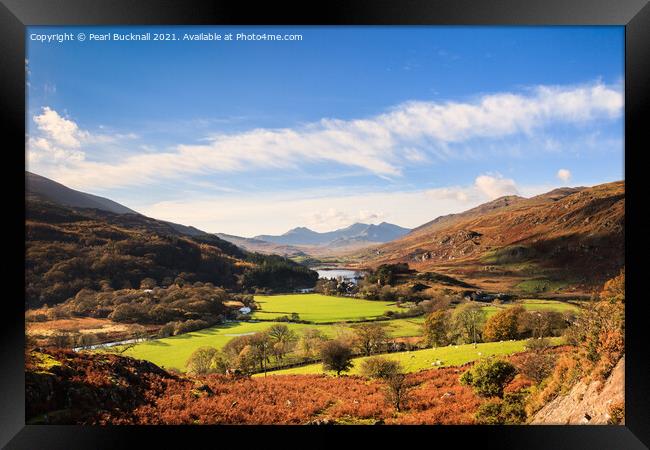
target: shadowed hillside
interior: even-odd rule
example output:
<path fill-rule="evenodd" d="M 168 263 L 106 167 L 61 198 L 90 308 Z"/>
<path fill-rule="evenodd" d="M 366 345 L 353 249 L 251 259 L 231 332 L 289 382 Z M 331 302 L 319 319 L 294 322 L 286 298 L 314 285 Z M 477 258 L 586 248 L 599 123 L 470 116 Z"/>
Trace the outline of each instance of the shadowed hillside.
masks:
<path fill-rule="evenodd" d="M 169 285 L 179 278 L 186 282 L 209 282 L 227 289 L 241 290 L 260 288 L 283 290 L 313 286 L 317 278 L 317 273 L 279 256 L 267 256 L 247 252 L 230 243 L 210 234 L 190 236 L 181 233 L 171 224 L 136 214 L 117 214 L 96 209 L 73 209 L 30 198 L 27 204 L 26 229 L 26 308 L 60 303 L 73 296 L 83 289 L 104 290 L 137 288 L 144 278 L 153 278 L 158 284 Z"/>

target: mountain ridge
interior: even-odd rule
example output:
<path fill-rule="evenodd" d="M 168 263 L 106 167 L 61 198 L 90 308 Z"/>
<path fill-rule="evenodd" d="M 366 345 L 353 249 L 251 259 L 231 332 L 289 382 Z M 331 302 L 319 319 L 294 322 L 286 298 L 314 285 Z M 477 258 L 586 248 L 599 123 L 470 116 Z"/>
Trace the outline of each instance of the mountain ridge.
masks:
<path fill-rule="evenodd" d="M 543 291 L 557 285 L 580 285 L 588 280 L 592 285 L 617 272 L 624 265 L 624 229 L 625 187 L 624 180 L 590 187 L 560 188 L 531 198 L 515 197 L 503 197 L 458 214 L 439 217 L 416 228 L 410 233 L 394 241 L 371 248 L 357 255 L 359 266 L 375 267 L 382 264 L 407 263 L 419 271 L 436 270 L 468 280 L 479 286 L 508 289 L 515 287 Z"/>
<path fill-rule="evenodd" d="M 305 227 L 297 227 L 292 229 L 281 235 L 257 235 L 253 239 L 277 244 L 288 245 L 305 245 L 326 246 L 338 241 L 341 242 L 349 239 L 359 242 L 383 243 L 391 241 L 408 233 L 409 229 L 385 222 L 383 222 L 378 225 L 361 223 L 355 223 L 346 227 L 327 232 L 317 232 Z"/>

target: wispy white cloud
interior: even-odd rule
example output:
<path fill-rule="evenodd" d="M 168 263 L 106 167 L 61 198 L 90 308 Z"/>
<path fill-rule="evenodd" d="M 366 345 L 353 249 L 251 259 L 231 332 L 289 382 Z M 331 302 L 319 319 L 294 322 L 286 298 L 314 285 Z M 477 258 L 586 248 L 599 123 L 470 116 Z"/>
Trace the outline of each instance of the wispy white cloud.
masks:
<path fill-rule="evenodd" d="M 382 177 L 400 177 L 404 168 L 431 158 L 446 159 L 457 157 L 451 145 L 478 139 L 491 139 L 530 133 L 554 123 L 579 124 L 601 119 L 611 119 L 621 116 L 623 102 L 621 86 L 609 86 L 597 82 L 579 86 L 539 86 L 520 93 L 501 93 L 482 96 L 473 101 L 444 103 L 416 101 L 400 104 L 388 112 L 369 118 L 353 120 L 325 119 L 296 128 L 255 129 L 239 133 L 211 135 L 203 144 L 180 144 L 172 151 L 133 154 L 117 161 L 93 161 L 88 158 L 70 158 L 56 168 L 56 179 L 77 188 L 108 188 L 140 185 L 181 178 L 188 175 L 296 168 L 313 162 L 328 162 L 362 169 Z M 39 138 L 68 149 L 77 149 L 90 137 L 70 119 L 64 118 L 49 108 L 45 108 L 42 114 L 34 118 L 38 126 Z M 497 192 L 503 181 L 484 188 Z"/>
<path fill-rule="evenodd" d="M 138 207 L 138 211 L 153 217 L 192 225 L 209 232 L 222 232 L 249 237 L 260 234 L 280 234 L 297 226 L 307 226 L 316 231 L 329 231 L 359 222 L 376 224 L 385 221 L 411 228 L 418 226 L 439 216 L 464 211 L 494 198 L 498 194 L 509 195 L 514 190 L 528 197 L 546 192 L 559 186 L 551 183 L 542 185 L 517 185 L 513 180 L 505 179 L 497 174 L 476 176 L 474 184 L 408 191 L 384 192 L 361 192 L 353 194 L 302 193 L 266 192 L 250 194 L 207 196 L 159 202 Z M 262 224 L 260 217 L 265 217 Z"/>

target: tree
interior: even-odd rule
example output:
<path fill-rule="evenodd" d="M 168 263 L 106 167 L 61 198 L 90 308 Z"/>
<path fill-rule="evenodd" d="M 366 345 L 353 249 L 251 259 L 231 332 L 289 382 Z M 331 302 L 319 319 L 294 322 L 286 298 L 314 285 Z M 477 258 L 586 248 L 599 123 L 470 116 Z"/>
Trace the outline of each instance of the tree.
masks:
<path fill-rule="evenodd" d="M 502 397 L 504 388 L 514 377 L 516 373 L 516 369 L 514 365 L 506 361 L 501 360 L 485 359 L 475 364 L 472 368 L 467 370 L 460 378 L 461 384 L 472 386 L 477 394 L 486 397 Z"/>
<path fill-rule="evenodd" d="M 602 290 L 599 295 L 599 299 L 608 301 L 612 303 L 618 303 L 625 304 L 625 268 L 623 268 L 617 276 L 607 281 L 604 285 Z"/>
<path fill-rule="evenodd" d="M 433 346 L 435 347 L 448 345 L 450 336 L 451 326 L 451 317 L 449 312 L 442 310 L 432 312 L 426 318 L 423 327 L 425 341 L 428 346 Z"/>
<path fill-rule="evenodd" d="M 388 337 L 385 328 L 382 324 L 363 323 L 353 327 L 354 335 L 354 343 L 364 355 L 369 356 L 374 352 L 378 351 L 385 343 Z"/>
<path fill-rule="evenodd" d="M 578 346 L 581 356 L 588 365 L 592 365 L 597 375 L 602 379 L 606 378 L 624 353 L 625 347 L 625 302 L 624 283 L 625 273 L 623 269 L 618 276 L 606 282 L 600 294 L 581 310 L 568 334 L 569 341 Z"/>
<path fill-rule="evenodd" d="M 323 366 L 324 370 L 331 370 L 336 372 L 339 377 L 341 372 L 348 371 L 352 366 L 352 353 L 351 348 L 338 341 L 334 340 L 326 342 L 322 345 L 320 355 L 323 362 Z"/>
<path fill-rule="evenodd" d="M 260 332 L 250 336 L 249 343 L 252 358 L 258 363 L 261 371 L 263 371 L 265 376 L 267 371 L 269 359 L 272 352 L 272 343 L 270 338 L 268 332 Z"/>
<path fill-rule="evenodd" d="M 215 348 L 206 346 L 207 347 L 201 347 L 195 350 L 187 361 L 186 366 L 189 372 L 199 375 L 202 375 L 210 373 L 219 373 L 224 374 L 229 366 L 226 356 L 221 352 Z"/>
<path fill-rule="evenodd" d="M 279 325 L 274 325 L 267 330 L 268 336 L 271 342 L 274 354 L 277 361 L 281 361 L 290 350 L 297 339 L 296 333 L 288 328 L 286 325 L 278 324 Z"/>
<path fill-rule="evenodd" d="M 409 396 L 409 393 L 413 386 L 409 383 L 405 374 L 400 372 L 401 373 L 396 373 L 390 376 L 386 379 L 387 397 L 388 401 L 394 406 L 397 412 L 401 411 Z"/>
<path fill-rule="evenodd" d="M 401 367 L 398 361 L 377 356 L 377 357 L 368 358 L 362 361 L 361 366 L 361 373 L 368 378 L 387 379 L 400 373 Z"/>
<path fill-rule="evenodd" d="M 305 329 L 303 332 L 298 344 L 298 350 L 301 356 L 308 359 L 315 358 L 319 353 L 320 347 L 327 339 L 321 331 L 317 329 Z"/>
<path fill-rule="evenodd" d="M 527 347 L 528 351 L 522 356 L 518 364 L 519 371 L 525 376 L 539 384 L 553 371 L 555 365 L 556 357 L 553 353 L 549 353 L 545 352 L 545 339 L 532 339 L 528 341 L 533 345 Z"/>
<path fill-rule="evenodd" d="M 456 308 L 453 317 L 456 329 L 465 343 L 474 343 L 475 347 L 480 337 L 481 331 L 481 327 L 485 318 L 485 312 L 482 306 L 471 303 L 466 303 Z"/>
<path fill-rule="evenodd" d="M 483 332 L 483 336 L 486 341 L 495 341 L 515 339 L 518 337 L 519 324 L 521 318 L 526 311 L 522 306 L 513 306 L 499 311 L 487 320 Z"/>
<path fill-rule="evenodd" d="M 190 356 L 186 363 L 186 367 L 188 371 L 196 374 L 201 375 L 209 373 L 212 368 L 213 360 L 218 352 L 214 347 L 201 347 L 195 350 Z"/>

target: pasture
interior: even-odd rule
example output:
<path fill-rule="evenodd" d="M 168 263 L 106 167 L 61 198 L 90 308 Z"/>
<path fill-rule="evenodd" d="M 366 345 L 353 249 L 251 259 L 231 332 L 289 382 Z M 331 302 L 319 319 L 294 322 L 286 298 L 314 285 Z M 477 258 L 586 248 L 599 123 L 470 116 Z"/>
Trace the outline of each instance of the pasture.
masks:
<path fill-rule="evenodd" d="M 221 348 L 234 337 L 263 331 L 279 322 L 232 322 L 189 333 L 171 337 L 151 340 L 140 343 L 125 351 L 124 355 L 149 361 L 163 368 L 184 371 L 186 362 L 193 351 L 200 347 L 207 346 Z M 421 325 L 423 318 L 415 318 L 413 319 L 400 319 L 379 322 L 387 327 L 388 334 L 392 337 L 405 337 L 418 336 L 422 334 Z M 338 334 L 351 331 L 348 325 L 341 324 L 323 325 L 283 323 L 299 335 L 306 329 L 317 329 L 330 338 L 335 338 Z"/>
<path fill-rule="evenodd" d="M 524 351 L 526 340 L 480 343 L 475 348 L 473 344 L 451 345 L 446 347 L 432 348 L 407 352 L 402 352 L 380 355 L 400 362 L 405 371 L 412 372 L 446 366 L 456 366 L 490 356 L 507 355 Z M 326 373 L 320 363 L 269 372 L 268 375 L 321 374 Z M 347 373 L 357 375 L 361 374 L 361 362 L 369 357 L 359 357 L 353 359 L 354 367 Z M 562 338 L 551 338 L 552 345 L 558 345 L 562 344 Z M 441 361 L 443 365 L 436 365 L 436 361 Z"/>
<path fill-rule="evenodd" d="M 289 316 L 293 313 L 299 314 L 300 319 L 315 323 L 327 323 L 371 320 L 381 316 L 388 310 L 400 311 L 399 307 L 393 302 L 365 300 L 347 297 L 338 297 L 319 294 L 291 294 L 287 295 L 255 296 L 255 300 L 260 306 L 261 310 L 254 311 L 252 317 L 261 320 L 272 320 L 282 316 Z"/>
<path fill-rule="evenodd" d="M 563 301 L 539 299 L 524 299 L 509 303 L 497 305 L 493 304 L 484 304 L 483 309 L 486 314 L 486 319 L 503 309 L 514 306 L 520 306 L 529 311 L 543 311 L 570 312 L 577 313 L 581 308 L 576 304 Z"/>

